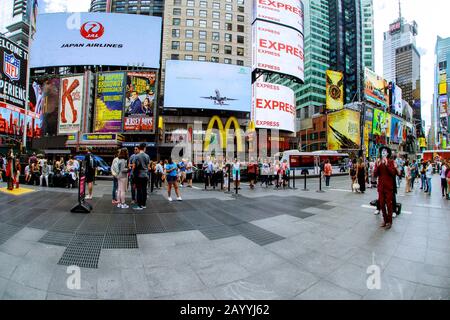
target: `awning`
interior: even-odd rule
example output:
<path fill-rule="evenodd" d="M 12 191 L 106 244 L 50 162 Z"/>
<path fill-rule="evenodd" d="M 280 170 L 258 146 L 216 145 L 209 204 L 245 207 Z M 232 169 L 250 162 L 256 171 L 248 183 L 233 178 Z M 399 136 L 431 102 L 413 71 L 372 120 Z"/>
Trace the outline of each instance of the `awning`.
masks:
<path fill-rule="evenodd" d="M 49 150 L 44 150 L 44 153 L 47 154 L 70 154 L 71 152 L 71 151 L 67 149 L 61 150 L 55 149 L 51 150 L 53 149 L 47 149 Z"/>

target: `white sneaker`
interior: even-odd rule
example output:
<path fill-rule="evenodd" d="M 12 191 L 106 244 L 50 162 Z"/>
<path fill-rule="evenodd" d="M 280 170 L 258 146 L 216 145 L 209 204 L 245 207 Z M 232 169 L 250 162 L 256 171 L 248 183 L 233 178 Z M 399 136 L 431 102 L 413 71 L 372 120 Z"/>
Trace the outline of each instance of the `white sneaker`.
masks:
<path fill-rule="evenodd" d="M 122 208 L 122 204 L 120 202 L 118 205 L 117 203 L 117 208 Z"/>
<path fill-rule="evenodd" d="M 170 197 L 168 197 L 168 201 L 171 202 L 174 200 Z"/>
<path fill-rule="evenodd" d="M 178 196 L 177 201 L 182 201 L 182 199 L 183 198 L 179 197 Z"/>
<path fill-rule="evenodd" d="M 122 203 L 121 208 L 126 209 L 130 207 L 126 204 L 123 204 Z"/>
<path fill-rule="evenodd" d="M 379 215 L 380 213 L 379 209 L 378 211 L 377 209 L 374 213 L 375 215 Z"/>
<path fill-rule="evenodd" d="M 396 218 L 397 214 L 395 213 L 393 213 L 393 218 Z"/>

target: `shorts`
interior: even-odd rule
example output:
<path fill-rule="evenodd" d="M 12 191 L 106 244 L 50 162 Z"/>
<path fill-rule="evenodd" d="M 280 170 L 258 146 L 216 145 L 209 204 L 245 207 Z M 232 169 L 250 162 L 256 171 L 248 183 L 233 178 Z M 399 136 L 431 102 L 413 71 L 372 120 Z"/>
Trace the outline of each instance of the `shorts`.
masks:
<path fill-rule="evenodd" d="M 236 179 L 236 173 L 235 171 L 232 175 L 232 180 L 235 181 Z M 241 172 L 237 173 L 237 181 L 240 181 L 241 180 L 240 173 Z"/>
<path fill-rule="evenodd" d="M 256 174 L 254 173 L 248 173 L 248 178 L 250 181 L 255 180 L 256 180 Z"/>
<path fill-rule="evenodd" d="M 167 176 L 166 179 L 167 177 L 167 181 L 169 184 L 173 184 L 177 182 L 177 176 Z"/>
<path fill-rule="evenodd" d="M 192 180 L 192 173 L 187 173 L 186 176 L 187 181 L 188 180 Z"/>
<path fill-rule="evenodd" d="M 86 174 L 86 182 L 88 183 L 92 183 L 94 180 L 94 175 L 92 174 Z"/>

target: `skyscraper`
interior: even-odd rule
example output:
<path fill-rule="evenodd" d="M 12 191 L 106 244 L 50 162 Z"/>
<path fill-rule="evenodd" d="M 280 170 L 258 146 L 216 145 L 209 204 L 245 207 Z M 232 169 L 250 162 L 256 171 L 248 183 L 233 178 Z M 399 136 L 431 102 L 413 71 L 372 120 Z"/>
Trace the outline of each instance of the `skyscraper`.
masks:
<path fill-rule="evenodd" d="M 92 0 L 91 5 L 90 12 L 112 12 L 117 13 L 138 14 L 156 16 L 163 17 L 164 7 L 164 0 Z"/>
<path fill-rule="evenodd" d="M 0 33 L 4 33 L 9 39 L 17 44 L 22 45 L 28 48 L 29 22 L 29 14 L 32 3 L 32 1 L 22 0 L 2 0 L 0 3 Z"/>
<path fill-rule="evenodd" d="M 374 23 L 374 19 L 373 0 L 361 0 L 361 8 L 362 12 L 361 16 L 362 20 L 362 33 L 363 41 L 362 39 L 363 51 L 363 60 L 364 66 L 374 71 L 375 69 L 375 48 Z"/>

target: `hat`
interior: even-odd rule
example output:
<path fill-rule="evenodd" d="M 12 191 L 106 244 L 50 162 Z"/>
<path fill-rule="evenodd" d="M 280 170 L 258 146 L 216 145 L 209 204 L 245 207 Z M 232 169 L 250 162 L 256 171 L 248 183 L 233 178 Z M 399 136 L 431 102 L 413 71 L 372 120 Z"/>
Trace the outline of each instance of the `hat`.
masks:
<path fill-rule="evenodd" d="M 383 150 L 386 149 L 388 153 L 388 158 L 391 158 L 392 156 L 392 151 L 389 147 L 385 146 L 381 146 L 379 149 L 379 155 L 381 156 Z"/>

